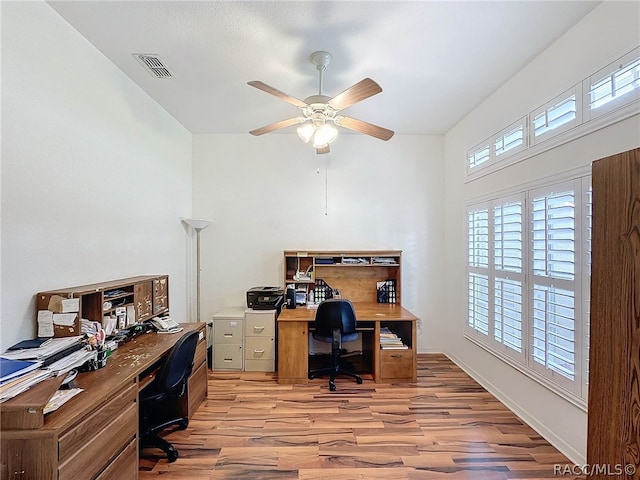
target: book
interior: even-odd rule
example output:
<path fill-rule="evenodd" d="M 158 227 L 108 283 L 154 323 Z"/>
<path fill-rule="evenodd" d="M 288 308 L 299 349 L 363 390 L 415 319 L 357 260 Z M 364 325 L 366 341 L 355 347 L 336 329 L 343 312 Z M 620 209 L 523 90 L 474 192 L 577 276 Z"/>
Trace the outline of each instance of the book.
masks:
<path fill-rule="evenodd" d="M 37 361 L 15 360 L 0 357 L 0 383 L 4 383 L 14 378 L 22 376 L 29 372 L 38 368 L 42 363 Z"/>
<path fill-rule="evenodd" d="M 8 351 L 25 349 L 38 348 L 47 344 L 51 341 L 51 338 L 38 338 L 32 339 L 24 340 L 12 346 L 7 349 Z"/>
<path fill-rule="evenodd" d="M 401 345 L 382 345 L 381 343 L 380 348 L 386 350 L 404 350 L 408 349 L 408 346 L 403 344 Z"/>

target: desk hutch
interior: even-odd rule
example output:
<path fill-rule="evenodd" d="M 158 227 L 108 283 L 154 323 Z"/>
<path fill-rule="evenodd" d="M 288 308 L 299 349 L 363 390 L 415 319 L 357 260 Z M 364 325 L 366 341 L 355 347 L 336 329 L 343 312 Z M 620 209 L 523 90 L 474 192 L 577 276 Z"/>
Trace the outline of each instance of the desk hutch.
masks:
<path fill-rule="evenodd" d="M 417 350 L 416 324 L 418 318 L 401 306 L 401 250 L 385 251 L 284 251 L 284 286 L 307 292 L 314 290 L 314 299 L 321 300 L 328 298 L 328 292 L 338 290 L 341 298 L 352 300 L 356 313 L 358 329 L 362 336 L 364 364 L 369 369 L 375 382 L 417 382 L 416 356 Z M 309 346 L 308 339 L 315 317 L 315 310 L 302 305 L 295 309 L 283 309 L 277 321 L 278 337 L 278 382 L 284 384 L 307 383 Z M 407 349 L 397 350 L 379 348 L 381 327 L 387 327 L 401 338 Z"/>

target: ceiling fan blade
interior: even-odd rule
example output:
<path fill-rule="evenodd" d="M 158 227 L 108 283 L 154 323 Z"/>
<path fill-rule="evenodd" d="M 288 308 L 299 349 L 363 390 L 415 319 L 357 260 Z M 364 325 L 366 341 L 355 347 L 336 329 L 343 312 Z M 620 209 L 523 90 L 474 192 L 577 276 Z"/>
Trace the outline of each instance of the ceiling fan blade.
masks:
<path fill-rule="evenodd" d="M 330 147 L 328 143 L 326 146 L 318 148 L 316 148 L 316 153 L 319 154 L 326 154 L 330 152 Z"/>
<path fill-rule="evenodd" d="M 365 134 L 378 138 L 385 141 L 389 140 L 394 135 L 393 131 L 363 121 L 348 117 L 339 116 L 336 120 L 336 123 L 340 126 Z"/>
<path fill-rule="evenodd" d="M 260 81 L 249 81 L 248 85 L 252 86 L 267 93 L 271 94 L 297 107 L 305 107 L 308 105 L 306 103 L 300 100 L 270 86 Z"/>
<path fill-rule="evenodd" d="M 251 131 L 249 133 L 253 135 L 258 136 L 267 133 L 293 125 L 301 123 L 301 118 L 297 117 L 273 123 Z"/>
<path fill-rule="evenodd" d="M 340 110 L 359 102 L 376 94 L 382 92 L 382 89 L 376 82 L 369 78 L 366 78 L 350 87 L 341 93 L 332 98 L 328 103 L 333 109 Z"/>

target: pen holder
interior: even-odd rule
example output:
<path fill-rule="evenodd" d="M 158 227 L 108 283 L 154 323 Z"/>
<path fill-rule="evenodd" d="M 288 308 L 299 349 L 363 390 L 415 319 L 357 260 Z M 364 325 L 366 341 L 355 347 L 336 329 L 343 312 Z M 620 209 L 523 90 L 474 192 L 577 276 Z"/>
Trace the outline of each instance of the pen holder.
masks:
<path fill-rule="evenodd" d="M 96 351 L 96 357 L 92 359 L 86 361 L 78 370 L 82 372 L 93 371 L 97 370 L 106 366 L 107 362 L 107 350 L 102 347 Z"/>

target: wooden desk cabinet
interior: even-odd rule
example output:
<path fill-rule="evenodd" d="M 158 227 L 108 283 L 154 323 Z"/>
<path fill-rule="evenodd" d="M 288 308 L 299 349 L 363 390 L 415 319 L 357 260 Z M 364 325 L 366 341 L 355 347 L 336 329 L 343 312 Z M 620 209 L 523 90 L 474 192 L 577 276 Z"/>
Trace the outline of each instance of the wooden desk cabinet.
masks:
<path fill-rule="evenodd" d="M 183 332 L 172 334 L 148 333 L 135 338 L 118 348 L 109 359 L 106 367 L 96 371 L 79 374 L 76 380 L 77 386 L 85 390 L 55 411 L 45 416 L 41 428 L 6 429 L 11 424 L 12 404 L 20 401 L 18 397 L 0 405 L 0 413 L 2 417 L 0 478 L 10 480 L 117 480 L 138 478 L 138 391 L 148 383 L 157 366 L 179 338 L 188 331 L 197 330 L 202 331 L 202 337 L 197 346 L 193 371 L 189 381 L 184 407 L 190 417 L 207 395 L 206 344 L 205 323 L 182 324 Z"/>
<path fill-rule="evenodd" d="M 363 348 L 367 357 L 371 359 L 371 372 L 375 382 L 417 382 L 416 351 L 417 347 L 416 328 L 417 317 L 399 305 L 362 302 L 354 302 L 358 328 L 363 338 Z M 310 327 L 314 321 L 316 310 L 301 307 L 294 309 L 283 309 L 278 319 L 278 384 L 303 384 L 308 382 L 308 340 Z M 380 327 L 388 327 L 400 336 L 408 348 L 404 350 L 381 350 L 380 345 Z"/>

